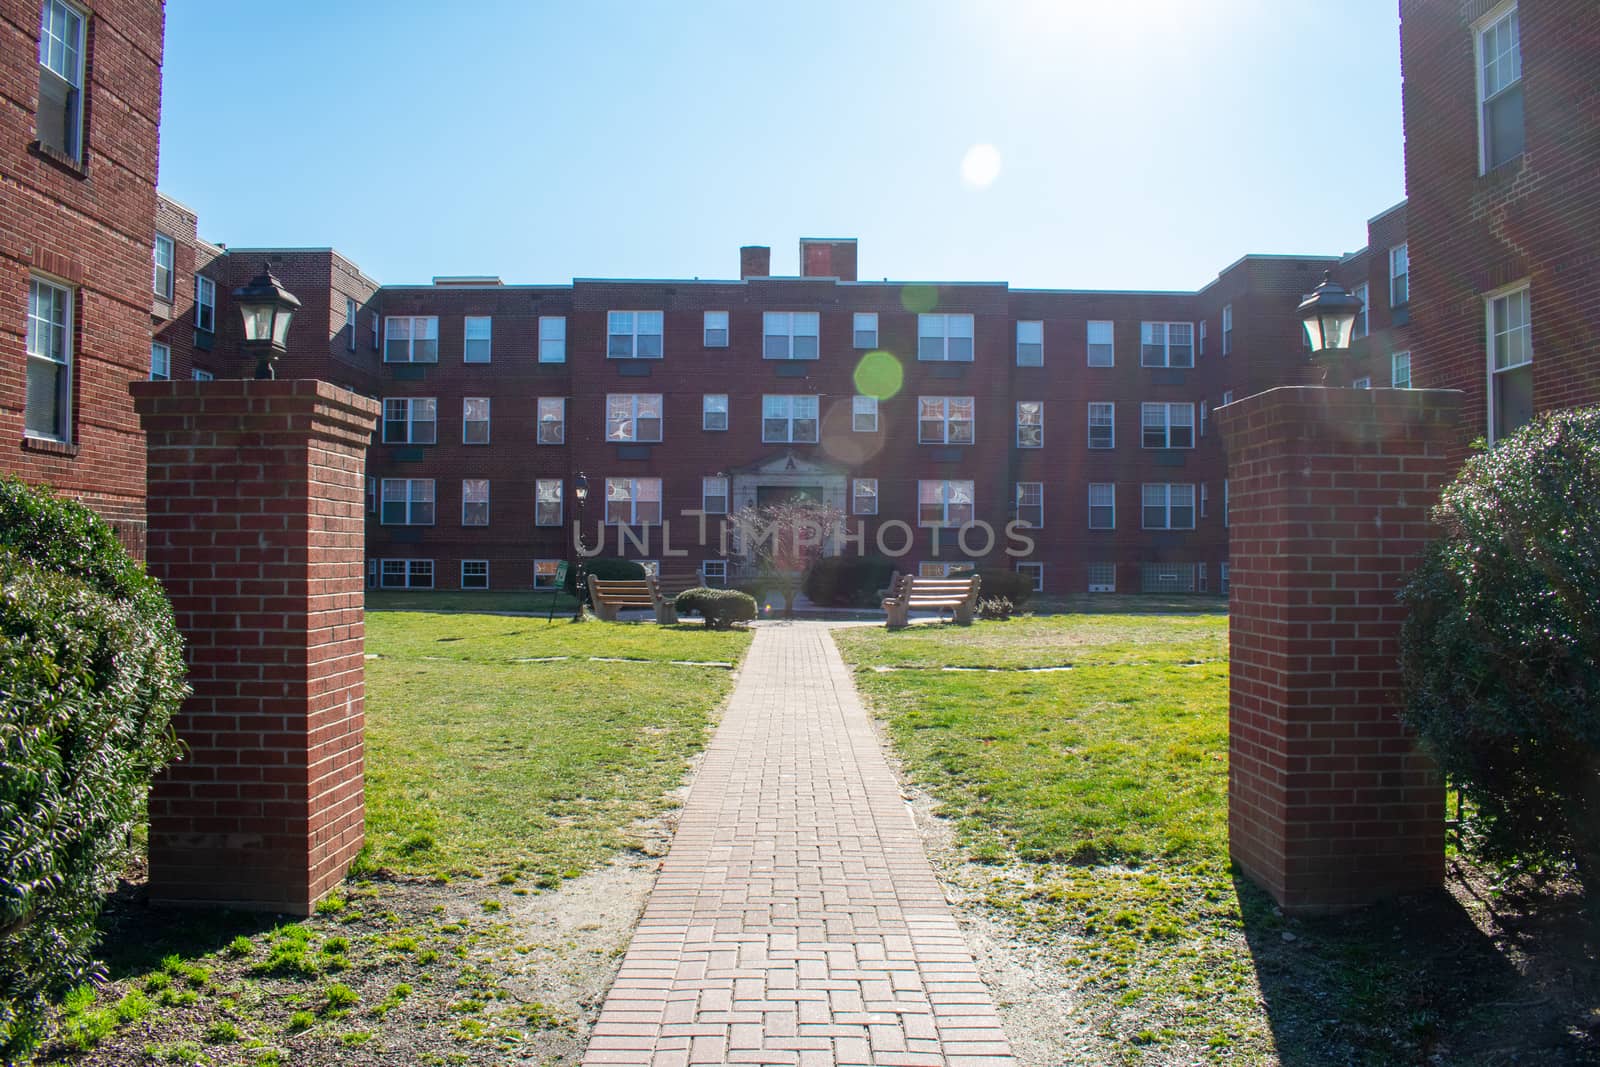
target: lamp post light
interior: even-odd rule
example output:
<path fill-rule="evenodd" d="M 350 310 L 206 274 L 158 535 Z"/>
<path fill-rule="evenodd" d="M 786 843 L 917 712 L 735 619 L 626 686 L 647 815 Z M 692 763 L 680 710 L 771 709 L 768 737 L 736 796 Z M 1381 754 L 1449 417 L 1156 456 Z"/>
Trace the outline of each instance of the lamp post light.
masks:
<path fill-rule="evenodd" d="M 233 296 L 242 314 L 244 334 L 243 348 L 255 356 L 257 363 L 254 377 L 259 380 L 275 379 L 273 362 L 286 351 L 287 334 L 293 314 L 301 305 L 301 301 L 283 287 L 280 281 L 274 276 L 268 263 L 263 263 L 262 271 L 248 284 L 233 291 Z"/>
<path fill-rule="evenodd" d="M 580 472 L 575 475 L 573 485 L 574 495 L 578 509 L 578 521 L 575 542 L 575 550 L 578 558 L 574 576 L 576 599 L 576 605 L 573 618 L 574 623 L 582 621 L 586 594 L 585 580 L 583 570 L 583 559 L 582 542 L 585 510 L 589 494 L 589 486 L 587 476 Z"/>
<path fill-rule="evenodd" d="M 1331 273 L 1325 271 L 1323 279 L 1313 292 L 1303 300 L 1297 309 L 1304 326 L 1314 358 L 1318 352 L 1345 349 L 1349 347 L 1353 324 L 1363 305 L 1362 301 L 1331 279 Z"/>

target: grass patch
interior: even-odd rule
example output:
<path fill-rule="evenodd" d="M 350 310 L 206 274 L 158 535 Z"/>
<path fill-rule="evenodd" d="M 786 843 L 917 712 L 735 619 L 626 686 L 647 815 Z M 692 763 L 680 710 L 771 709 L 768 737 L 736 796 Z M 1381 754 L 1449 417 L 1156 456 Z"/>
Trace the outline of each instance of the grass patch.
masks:
<path fill-rule="evenodd" d="M 521 590 L 517 591 L 401 590 L 367 590 L 365 594 L 366 611 L 371 612 L 400 611 L 417 611 L 439 613 L 470 613 L 503 612 L 535 613 L 546 617 L 551 610 L 552 593 L 544 591 Z M 557 621 L 571 617 L 577 602 L 563 591 L 555 594 L 554 615 Z"/>

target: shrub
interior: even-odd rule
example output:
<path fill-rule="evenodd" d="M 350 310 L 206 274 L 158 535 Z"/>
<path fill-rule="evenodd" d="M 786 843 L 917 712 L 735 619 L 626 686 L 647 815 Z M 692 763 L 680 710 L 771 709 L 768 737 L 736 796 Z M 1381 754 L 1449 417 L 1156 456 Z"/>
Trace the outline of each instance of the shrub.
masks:
<path fill-rule="evenodd" d="M 161 588 L 124 552 L 107 526 L 88 509 L 10 480 L 0 480 L 0 1061 L 24 1057 L 36 1042 L 48 1000 L 95 974 L 90 953 L 102 897 L 120 870 L 152 776 L 178 751 L 169 722 L 185 695 L 181 641 Z"/>
<path fill-rule="evenodd" d="M 975 570 L 968 568 L 951 575 L 953 577 L 965 577 L 975 573 L 980 580 L 979 589 L 980 597 L 991 597 L 1009 600 L 1014 609 L 1020 609 L 1031 597 L 1033 590 L 1032 578 L 1017 571 L 998 568 L 980 568 Z"/>
<path fill-rule="evenodd" d="M 815 605 L 833 607 L 877 607 L 893 575 L 899 567 L 894 561 L 881 556 L 831 556 L 817 560 L 804 577 L 803 592 Z"/>
<path fill-rule="evenodd" d="M 1015 611 L 1015 605 L 1009 598 L 1001 597 L 980 597 L 977 606 L 977 617 L 982 620 L 995 621 L 1007 621 L 1011 619 Z"/>
<path fill-rule="evenodd" d="M 698 614 L 704 619 L 705 627 L 723 630 L 731 628 L 734 623 L 751 621 L 756 618 L 757 611 L 755 598 L 738 590 L 697 587 L 683 591 L 675 598 L 676 610 L 682 614 Z"/>
<path fill-rule="evenodd" d="M 1491 450 L 1472 458 L 1442 494 L 1433 516 L 1443 535 L 1430 546 L 1401 596 L 1409 611 L 1401 635 L 1406 717 L 1445 773 L 1473 805 L 1477 847 L 1493 862 L 1547 870 L 1558 866 L 1576 870 L 1592 903 L 1600 903 L 1600 605 L 1600 410 L 1562 412 L 1537 420 Z"/>
<path fill-rule="evenodd" d="M 591 574 L 601 581 L 643 580 L 646 573 L 644 567 L 639 562 L 613 557 L 596 557 L 582 561 L 582 569 L 586 579 Z M 573 565 L 568 568 L 565 584 L 566 592 L 576 595 L 577 566 Z"/>

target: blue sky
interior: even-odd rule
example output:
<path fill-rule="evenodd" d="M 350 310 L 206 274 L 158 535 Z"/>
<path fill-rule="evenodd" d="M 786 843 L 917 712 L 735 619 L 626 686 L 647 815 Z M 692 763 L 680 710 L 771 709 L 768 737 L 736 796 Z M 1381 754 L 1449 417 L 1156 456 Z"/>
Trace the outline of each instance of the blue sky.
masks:
<path fill-rule="evenodd" d="M 1362 246 L 1365 220 L 1404 196 L 1397 11 L 1394 0 L 1027 0 L 1023 2 L 523 2 L 462 4 L 279 0 L 272 24 L 260 19 L 262 5 L 168 0 L 160 188 L 199 211 L 202 235 L 234 245 L 335 245 L 383 283 L 424 282 L 436 274 L 496 273 L 509 282 L 564 282 L 574 277 L 735 277 L 740 244 L 771 244 L 774 273 L 796 273 L 799 236 L 857 236 L 862 278 L 1004 280 L 1021 287 L 1195 289 L 1244 252 L 1336 253 Z M 974 145 L 993 145 L 1000 169 L 988 185 L 963 179 L 963 160 Z"/>

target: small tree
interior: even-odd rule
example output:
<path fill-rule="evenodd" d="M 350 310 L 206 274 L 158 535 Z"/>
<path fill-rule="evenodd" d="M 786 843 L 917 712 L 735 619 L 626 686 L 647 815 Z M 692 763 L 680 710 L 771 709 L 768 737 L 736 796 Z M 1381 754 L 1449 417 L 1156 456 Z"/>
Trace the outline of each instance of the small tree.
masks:
<path fill-rule="evenodd" d="M 1479 849 L 1492 861 L 1537 869 L 1565 866 L 1577 873 L 1592 904 L 1600 899 L 1600 598 L 1600 408 L 1544 416 L 1466 464 L 1433 512 L 1443 536 L 1430 546 L 1402 596 L 1410 611 L 1401 636 L 1407 722 L 1473 807 Z"/>
<path fill-rule="evenodd" d="M 794 600 L 810 568 L 823 554 L 830 540 L 843 529 L 844 515 L 838 507 L 798 499 L 772 505 L 744 508 L 731 518 L 744 558 L 760 577 L 763 586 L 778 589 L 785 597 L 784 617 L 792 617 Z"/>

